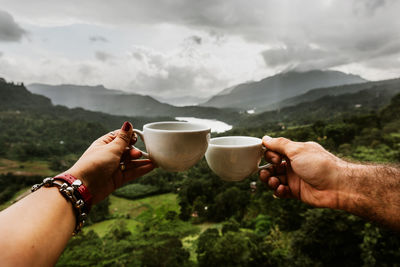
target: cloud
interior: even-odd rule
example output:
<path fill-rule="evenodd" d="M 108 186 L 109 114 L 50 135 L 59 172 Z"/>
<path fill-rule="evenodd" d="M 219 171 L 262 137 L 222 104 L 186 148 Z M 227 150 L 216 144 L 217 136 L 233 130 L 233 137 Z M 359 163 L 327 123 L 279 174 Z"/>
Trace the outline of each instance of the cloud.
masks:
<path fill-rule="evenodd" d="M 135 59 L 140 58 L 141 64 L 141 68 L 137 73 L 134 80 L 131 81 L 129 86 L 132 90 L 141 92 L 143 94 L 154 95 L 163 97 L 197 95 L 209 95 L 212 91 L 216 92 L 220 88 L 226 85 L 227 81 L 219 76 L 218 71 L 213 70 L 212 62 L 210 62 L 208 68 L 204 62 L 204 55 L 199 51 L 193 55 L 193 51 L 188 52 L 184 47 L 183 51 L 176 51 L 171 54 L 165 54 L 152 50 L 138 47 L 132 55 Z"/>
<path fill-rule="evenodd" d="M 99 35 L 94 35 L 96 36 L 91 36 L 89 37 L 89 41 L 94 43 L 95 42 L 101 42 L 106 43 L 110 41 L 108 39 L 104 37 Z"/>
<path fill-rule="evenodd" d="M 3 0 L 3 3 L 22 16 L 28 17 L 31 21 L 68 24 L 72 21 L 112 26 L 159 25 L 172 24 L 209 33 L 219 40 L 224 36 L 239 36 L 250 42 L 257 43 L 265 45 L 274 51 L 272 57 L 282 57 L 295 54 L 298 58 L 295 64 L 302 59 L 309 64 L 318 53 L 324 52 L 324 58 L 318 59 L 324 67 L 332 65 L 336 56 L 340 55 L 344 60 L 338 60 L 338 64 L 344 64 L 351 58 L 363 61 L 369 59 L 369 53 L 375 53 L 376 47 L 384 42 L 391 42 L 400 37 L 400 24 L 398 18 L 398 10 L 400 10 L 400 1 L 390 0 L 352 0 L 344 1 L 322 0 L 255 0 L 250 2 L 239 0 L 207 0 L 203 1 L 191 0 L 184 1 L 180 0 L 163 1 L 153 0 L 115 0 L 111 6 L 107 1 L 87 0 L 83 6 L 76 0 L 67 1 L 55 0 L 41 0 L 41 8 L 37 8 L 37 3 L 33 1 L 23 0 L 25 5 L 17 4 L 15 0 Z M 203 39 L 195 33 L 190 40 L 194 43 L 203 44 Z M 108 39 L 101 36 L 93 36 L 89 39 L 93 42 L 104 42 Z M 321 51 L 306 48 L 311 44 L 318 46 Z M 298 54 L 303 50 L 307 53 L 307 58 Z M 327 62 L 322 62 L 327 55 Z M 365 53 L 358 53 L 361 49 Z M 358 55 L 352 57 L 353 52 Z"/>
<path fill-rule="evenodd" d="M 316 69 L 326 69 L 351 62 L 352 58 L 342 54 L 338 53 L 338 51 L 328 51 L 308 45 L 299 46 L 292 45 L 287 47 L 268 49 L 261 53 L 267 66 L 285 71 L 292 70 L 306 71 Z"/>
<path fill-rule="evenodd" d="M 22 38 L 26 33 L 26 31 L 19 26 L 15 21 L 14 19 L 8 12 L 0 10 L 0 41 L 7 42 L 16 42 L 21 40 Z"/>
<path fill-rule="evenodd" d="M 3 52 L 0 51 L 0 59 L 3 55 Z"/>
<path fill-rule="evenodd" d="M 377 10 L 377 9 L 382 8 L 387 4 L 388 0 L 355 0 L 353 6 L 353 10 L 355 15 L 360 15 L 373 16 Z"/>
<path fill-rule="evenodd" d="M 31 74 L 30 80 L 36 79 L 43 81 L 70 80 L 76 83 L 96 84 L 101 83 L 112 87 L 144 93 L 167 94 L 169 90 L 175 94 L 191 95 L 215 93 L 226 86 L 253 79 L 259 79 L 283 70 L 293 69 L 302 70 L 318 68 L 324 69 L 331 68 L 356 71 L 360 74 L 382 73 L 400 73 L 399 61 L 400 55 L 400 21 L 398 17 L 400 1 L 390 0 L 347 0 L 343 1 L 325 0 L 255 0 L 251 1 L 235 0 L 171 0 L 167 1 L 149 0 L 115 0 L 111 6 L 107 1 L 88 0 L 82 5 L 81 1 L 43 0 L 39 1 L 21 0 L 0 0 L 4 6 L 23 23 L 31 33 L 32 28 L 49 29 L 43 26 L 74 26 L 73 30 L 54 27 L 60 35 L 65 34 L 75 41 L 75 37 L 81 37 L 82 43 L 64 44 L 55 43 L 62 38 L 52 32 L 47 35 L 51 41 L 44 47 L 37 47 L 29 63 L 37 67 L 37 59 L 52 49 L 47 58 L 52 60 L 52 68 L 43 66 L 24 70 L 15 67 L 20 73 Z M 107 51 L 113 51 L 112 55 L 104 51 L 93 51 L 94 44 L 107 45 Z M 5 51 L 7 57 L 3 56 L 2 60 L 16 58 L 17 52 Z M 55 70 L 68 70 L 68 74 L 58 74 Z M 4 73 L 11 73 L 7 68 L 0 66 Z M 113 62 L 113 66 L 102 62 Z M 80 74 L 87 72 L 87 78 Z M 60 54 L 66 58 L 59 60 Z M 24 62 L 17 65 L 25 67 Z"/>
<path fill-rule="evenodd" d="M 113 58 L 113 55 L 110 54 L 106 52 L 100 51 L 96 51 L 95 54 L 95 58 L 99 60 L 100 61 L 104 62 L 108 61 L 108 60 Z"/>
<path fill-rule="evenodd" d="M 194 35 L 189 37 L 186 39 L 189 43 L 190 42 L 194 44 L 201 45 L 202 43 L 202 38 L 200 36 Z"/>

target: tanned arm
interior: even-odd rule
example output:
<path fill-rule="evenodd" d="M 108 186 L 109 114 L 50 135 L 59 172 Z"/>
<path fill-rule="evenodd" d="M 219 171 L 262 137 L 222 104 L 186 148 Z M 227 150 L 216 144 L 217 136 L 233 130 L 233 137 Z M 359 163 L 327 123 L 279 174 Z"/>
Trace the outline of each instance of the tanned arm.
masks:
<path fill-rule="evenodd" d="M 294 142 L 284 138 L 273 138 L 265 136 L 262 141 L 268 150 L 265 154 L 266 161 L 274 163 L 274 168 L 260 171 L 260 179 L 273 189 L 276 196 L 280 198 L 296 198 L 315 207 L 321 207 L 344 210 L 370 220 L 374 221 L 391 228 L 400 231 L 400 169 L 392 166 L 359 164 L 349 163 L 331 154 L 318 144 L 313 142 Z"/>

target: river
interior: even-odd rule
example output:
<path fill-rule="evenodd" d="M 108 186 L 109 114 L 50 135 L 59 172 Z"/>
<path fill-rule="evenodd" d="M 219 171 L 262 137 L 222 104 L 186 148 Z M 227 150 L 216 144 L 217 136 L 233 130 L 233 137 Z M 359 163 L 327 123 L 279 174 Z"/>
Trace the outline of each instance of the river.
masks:
<path fill-rule="evenodd" d="M 216 120 L 207 119 L 203 119 L 192 117 L 176 117 L 175 119 L 179 121 L 185 121 L 190 122 L 197 123 L 209 126 L 211 128 L 211 132 L 221 133 L 229 130 L 232 129 L 232 126 L 224 122 Z"/>

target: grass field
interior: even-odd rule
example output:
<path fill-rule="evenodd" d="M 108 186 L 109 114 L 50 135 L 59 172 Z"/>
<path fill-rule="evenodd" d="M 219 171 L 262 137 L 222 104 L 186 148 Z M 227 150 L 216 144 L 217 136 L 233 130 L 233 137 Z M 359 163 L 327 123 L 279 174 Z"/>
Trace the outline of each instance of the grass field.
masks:
<path fill-rule="evenodd" d="M 147 197 L 142 199 L 134 200 L 130 200 L 110 195 L 110 212 L 113 217 L 119 217 L 91 225 L 84 228 L 84 232 L 92 230 L 102 237 L 108 232 L 112 225 L 118 221 L 122 220 L 126 222 L 128 228 L 133 234 L 137 231 L 137 227 L 147 220 L 151 217 L 163 216 L 166 212 L 171 211 L 179 212 L 179 206 L 177 196 L 178 195 L 171 193 Z M 186 249 L 190 252 L 190 259 L 193 263 L 197 261 L 196 246 L 197 239 L 202 232 L 209 228 L 221 229 L 221 224 L 209 223 L 205 223 L 194 225 L 190 222 L 179 221 L 176 225 L 178 231 L 187 232 L 191 231 L 195 233 L 184 236 L 181 240 L 184 247 Z M 129 219 L 126 218 L 128 215 Z"/>
<path fill-rule="evenodd" d="M 0 174 L 11 173 L 15 174 L 16 175 L 40 175 L 45 177 L 48 176 L 52 176 L 56 174 L 55 172 L 49 169 L 48 164 L 46 161 L 29 161 L 23 162 L 12 160 L 1 158 L 0 159 Z"/>
<path fill-rule="evenodd" d="M 110 212 L 113 217 L 119 217 L 104 221 L 85 227 L 84 230 L 87 231 L 93 230 L 100 236 L 104 236 L 114 223 L 120 220 L 124 220 L 127 224 L 128 229 L 133 233 L 135 233 L 137 225 L 141 225 L 143 221 L 150 217 L 162 216 L 169 211 L 179 212 L 179 207 L 176 194 L 169 193 L 167 194 L 158 195 L 136 200 L 130 200 L 110 195 Z"/>
<path fill-rule="evenodd" d="M 118 197 L 111 195 L 110 198 L 111 205 L 110 206 L 110 213 L 113 215 L 117 215 L 124 216 L 128 215 L 132 218 L 136 218 L 140 215 L 145 211 L 152 211 L 156 215 L 160 215 L 164 214 L 168 211 L 172 211 L 179 212 L 179 207 L 176 194 L 168 193 L 170 194 L 164 194 L 153 196 L 148 197 L 141 199 L 133 200 L 129 200 L 124 198 Z"/>
<path fill-rule="evenodd" d="M 105 236 L 113 224 L 121 220 L 125 222 L 129 230 L 133 233 L 135 232 L 136 226 L 140 224 L 140 223 L 134 220 L 130 219 L 127 219 L 119 218 L 117 219 L 113 219 L 107 220 L 88 226 L 84 228 L 83 229 L 84 232 L 88 232 L 91 230 L 95 231 L 100 237 L 101 237 Z"/>

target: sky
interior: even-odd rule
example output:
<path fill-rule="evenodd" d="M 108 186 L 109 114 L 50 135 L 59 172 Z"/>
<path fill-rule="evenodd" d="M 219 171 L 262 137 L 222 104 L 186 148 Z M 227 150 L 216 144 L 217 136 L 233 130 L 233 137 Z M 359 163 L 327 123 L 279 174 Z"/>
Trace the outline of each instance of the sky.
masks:
<path fill-rule="evenodd" d="M 400 1 L 392 0 L 205 0 L 112 0 L 68 0 L 0 0 L 0 76 L 10 81 L 29 83 L 96 85 L 101 84 L 108 88 L 167 98 L 187 96 L 205 98 L 236 84 L 260 79 L 288 70 L 306 71 L 313 69 L 331 69 L 359 75 L 368 80 L 379 80 L 400 77 Z"/>

